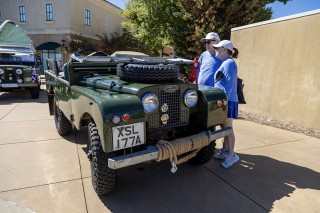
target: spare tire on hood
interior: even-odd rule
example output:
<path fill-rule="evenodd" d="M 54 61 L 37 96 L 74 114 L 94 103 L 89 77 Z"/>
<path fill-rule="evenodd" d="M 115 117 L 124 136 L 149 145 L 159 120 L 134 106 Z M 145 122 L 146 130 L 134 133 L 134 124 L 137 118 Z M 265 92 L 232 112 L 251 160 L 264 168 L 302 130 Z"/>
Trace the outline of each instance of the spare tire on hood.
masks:
<path fill-rule="evenodd" d="M 117 65 L 117 75 L 123 80 L 139 82 L 163 82 L 172 81 L 176 80 L 179 76 L 179 67 L 174 64 L 124 64 L 122 63 Z"/>

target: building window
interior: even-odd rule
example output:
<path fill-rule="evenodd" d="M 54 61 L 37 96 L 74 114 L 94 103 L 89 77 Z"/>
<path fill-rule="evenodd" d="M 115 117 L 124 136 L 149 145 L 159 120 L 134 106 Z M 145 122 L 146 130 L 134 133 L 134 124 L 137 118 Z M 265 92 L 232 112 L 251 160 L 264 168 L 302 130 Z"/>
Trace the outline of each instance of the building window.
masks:
<path fill-rule="evenodd" d="M 46 21 L 53 21 L 53 10 L 52 3 L 48 3 L 47 5 L 46 3 Z"/>
<path fill-rule="evenodd" d="M 106 31 L 107 33 L 111 33 L 111 20 L 108 18 L 106 18 Z"/>
<path fill-rule="evenodd" d="M 91 26 L 91 19 L 90 10 L 85 9 L 85 25 L 87 26 Z"/>
<path fill-rule="evenodd" d="M 26 6 L 19 6 L 19 18 L 20 22 L 26 22 Z"/>

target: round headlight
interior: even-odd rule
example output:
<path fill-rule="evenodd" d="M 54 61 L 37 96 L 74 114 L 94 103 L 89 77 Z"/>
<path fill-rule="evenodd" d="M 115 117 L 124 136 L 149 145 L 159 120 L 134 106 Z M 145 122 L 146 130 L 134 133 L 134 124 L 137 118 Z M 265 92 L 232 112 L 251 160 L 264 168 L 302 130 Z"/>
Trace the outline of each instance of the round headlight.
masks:
<path fill-rule="evenodd" d="M 147 93 L 147 94 L 143 96 L 142 101 L 145 112 L 150 113 L 154 112 L 158 107 L 159 106 L 159 102 L 157 96 L 155 94 L 151 93 Z"/>
<path fill-rule="evenodd" d="M 187 107 L 193 107 L 197 104 L 198 100 L 198 96 L 196 91 L 194 89 L 191 89 L 187 90 L 187 91 L 184 96 L 184 102 Z"/>
<path fill-rule="evenodd" d="M 18 84 L 19 83 L 22 83 L 23 82 L 22 79 L 17 79 Z"/>
<path fill-rule="evenodd" d="M 22 70 L 21 69 L 17 69 L 16 72 L 16 74 L 20 75 L 21 73 L 22 75 Z"/>
<path fill-rule="evenodd" d="M 0 69 L 0 74 L 4 74 L 4 70 L 2 69 Z"/>

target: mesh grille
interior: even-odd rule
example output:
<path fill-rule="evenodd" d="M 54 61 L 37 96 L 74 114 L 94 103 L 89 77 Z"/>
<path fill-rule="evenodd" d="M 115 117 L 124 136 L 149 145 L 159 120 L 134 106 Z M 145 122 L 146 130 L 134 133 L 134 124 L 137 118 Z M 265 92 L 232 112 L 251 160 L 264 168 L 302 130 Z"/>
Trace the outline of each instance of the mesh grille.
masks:
<path fill-rule="evenodd" d="M 189 110 L 187 109 L 181 109 L 182 99 L 180 93 L 180 86 L 176 91 L 172 92 L 167 92 L 164 90 L 164 86 L 160 86 L 158 95 L 159 101 L 159 108 L 158 112 L 150 114 L 149 113 L 148 120 L 148 126 L 149 130 L 155 130 L 164 129 L 181 126 L 187 125 L 189 122 Z M 169 118 L 166 124 L 162 123 L 161 117 L 166 114 L 167 114 Z M 168 110 L 166 112 L 162 112 L 161 107 L 165 104 L 169 105 L 168 106 Z"/>
<path fill-rule="evenodd" d="M 2 80 L 9 81 L 16 81 L 16 77 L 15 72 L 14 70 L 5 70 L 4 75 L 4 79 Z"/>

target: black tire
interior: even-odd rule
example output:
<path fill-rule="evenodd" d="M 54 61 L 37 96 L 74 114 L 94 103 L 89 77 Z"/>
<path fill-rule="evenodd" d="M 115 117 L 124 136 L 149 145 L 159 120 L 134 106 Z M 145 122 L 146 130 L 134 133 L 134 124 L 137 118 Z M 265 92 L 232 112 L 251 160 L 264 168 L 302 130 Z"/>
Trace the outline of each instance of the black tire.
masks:
<path fill-rule="evenodd" d="M 104 152 L 101 146 L 100 136 L 99 135 L 98 130 L 94 122 L 91 120 L 88 125 L 89 147 L 92 153 L 91 168 L 91 175 L 93 187 L 98 195 L 105 195 L 109 193 L 115 189 L 116 185 L 117 174 L 117 170 L 110 169 L 108 166 L 108 158 L 111 156 Z"/>
<path fill-rule="evenodd" d="M 155 65 L 135 64 L 118 64 L 117 69 L 117 75 L 123 80 L 139 82 L 168 82 L 178 79 L 179 75 L 179 67 L 173 64 L 168 64 L 164 65 L 164 64 L 159 65 L 159 64 Z"/>
<path fill-rule="evenodd" d="M 68 135 L 72 130 L 72 125 L 68 119 L 67 119 L 63 113 L 56 104 L 56 102 L 54 99 L 54 116 L 55 124 L 57 131 L 61 136 Z"/>
<path fill-rule="evenodd" d="M 214 154 L 215 150 L 216 142 L 214 141 L 212 141 L 208 146 L 204 147 L 198 152 L 196 156 L 190 159 L 189 162 L 194 165 L 202 165 L 210 161 L 212 158 Z"/>
<path fill-rule="evenodd" d="M 40 88 L 39 86 L 35 86 L 37 87 L 32 87 L 30 88 L 31 98 L 34 99 L 38 99 L 39 98 Z"/>

